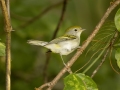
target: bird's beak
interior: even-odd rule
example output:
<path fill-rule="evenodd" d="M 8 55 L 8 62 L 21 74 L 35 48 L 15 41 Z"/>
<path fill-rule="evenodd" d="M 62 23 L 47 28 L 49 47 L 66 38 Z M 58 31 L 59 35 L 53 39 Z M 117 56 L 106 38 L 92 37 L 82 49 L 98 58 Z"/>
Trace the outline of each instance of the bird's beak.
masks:
<path fill-rule="evenodd" d="M 82 29 L 82 31 L 83 31 L 87 29 Z"/>

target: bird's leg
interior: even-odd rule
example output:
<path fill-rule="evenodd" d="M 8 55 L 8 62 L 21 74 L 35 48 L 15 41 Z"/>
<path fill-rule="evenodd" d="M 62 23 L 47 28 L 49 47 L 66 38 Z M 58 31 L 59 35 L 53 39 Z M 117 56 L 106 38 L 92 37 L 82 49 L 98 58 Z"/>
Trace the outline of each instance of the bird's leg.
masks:
<path fill-rule="evenodd" d="M 65 66 L 67 66 L 64 61 L 61 54 L 60 54 L 62 61 Z"/>
<path fill-rule="evenodd" d="M 67 69 L 68 72 L 71 73 L 72 73 L 71 68 L 70 70 L 70 66 L 69 68 L 65 63 L 61 54 L 60 55 L 63 63 Z"/>
<path fill-rule="evenodd" d="M 78 52 L 81 48 L 82 50 L 81 46 L 78 46 L 77 48 Z M 83 50 L 80 51 L 83 52 Z"/>

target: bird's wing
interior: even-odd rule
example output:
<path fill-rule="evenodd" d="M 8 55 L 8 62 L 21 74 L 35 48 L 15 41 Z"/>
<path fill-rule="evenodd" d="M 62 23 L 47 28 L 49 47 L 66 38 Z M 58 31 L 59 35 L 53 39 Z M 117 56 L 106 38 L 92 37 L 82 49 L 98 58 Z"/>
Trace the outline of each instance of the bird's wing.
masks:
<path fill-rule="evenodd" d="M 78 38 L 76 36 L 72 35 L 70 36 L 65 36 L 57 38 L 49 42 L 48 44 L 53 44 L 62 42 L 72 40 Z"/>

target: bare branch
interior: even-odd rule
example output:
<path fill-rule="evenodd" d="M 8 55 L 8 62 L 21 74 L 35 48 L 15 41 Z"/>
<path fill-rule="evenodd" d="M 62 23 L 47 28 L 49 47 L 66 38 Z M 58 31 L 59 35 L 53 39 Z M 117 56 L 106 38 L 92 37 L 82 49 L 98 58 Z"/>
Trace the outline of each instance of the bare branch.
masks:
<path fill-rule="evenodd" d="M 10 19 L 10 7 L 9 4 L 10 6 L 10 1 L 9 0 L 5 0 L 6 5 L 9 17 Z"/>
<path fill-rule="evenodd" d="M 4 0 L 0 0 L 1 4 L 1 6 L 4 18 L 5 26 L 5 27 L 6 32 L 11 32 L 8 30 L 11 30 L 11 26 L 10 22 L 9 13 L 7 11 L 6 4 L 5 6 L 5 1 Z"/>
<path fill-rule="evenodd" d="M 12 29 L 10 21 L 10 17 L 9 4 L 9 0 L 6 0 L 6 4 L 5 6 L 5 1 L 4 0 L 0 0 L 2 10 L 4 18 L 5 25 L 6 39 L 6 90 L 10 90 L 11 86 L 10 80 L 11 70 L 11 51 L 10 47 L 11 45 L 10 46 L 11 42 L 11 31 Z M 6 7 L 7 5 L 7 9 Z"/>

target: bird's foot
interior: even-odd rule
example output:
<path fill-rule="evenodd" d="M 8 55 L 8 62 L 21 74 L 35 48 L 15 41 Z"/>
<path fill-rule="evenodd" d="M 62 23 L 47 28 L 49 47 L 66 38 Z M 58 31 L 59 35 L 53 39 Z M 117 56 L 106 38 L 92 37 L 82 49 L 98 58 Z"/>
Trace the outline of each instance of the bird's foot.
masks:
<path fill-rule="evenodd" d="M 67 71 L 71 74 L 72 72 L 71 68 L 69 66 L 64 63 L 63 63 L 65 66 Z"/>

